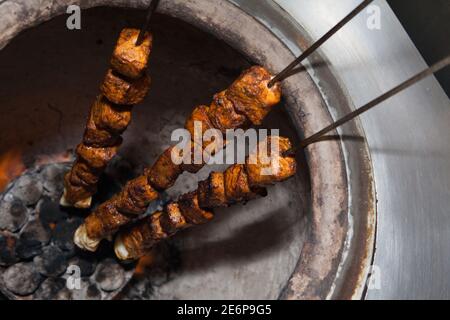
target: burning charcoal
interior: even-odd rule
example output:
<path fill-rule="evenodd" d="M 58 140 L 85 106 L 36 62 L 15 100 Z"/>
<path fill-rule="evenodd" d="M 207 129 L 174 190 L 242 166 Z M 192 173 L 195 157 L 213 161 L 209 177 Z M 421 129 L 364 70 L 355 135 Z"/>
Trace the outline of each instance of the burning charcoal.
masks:
<path fill-rule="evenodd" d="M 56 277 L 62 274 L 66 271 L 68 265 L 67 261 L 66 256 L 58 247 L 52 246 L 44 248 L 43 254 L 34 258 L 34 264 L 36 265 L 36 269 L 42 274 L 49 277 Z"/>
<path fill-rule="evenodd" d="M 42 254 L 42 244 L 40 241 L 36 240 L 31 240 L 19 239 L 17 244 L 16 251 L 17 256 L 21 259 L 26 260 L 30 259 L 38 255 Z"/>
<path fill-rule="evenodd" d="M 13 187 L 10 192 L 12 192 L 16 198 L 22 200 L 25 205 L 32 205 L 38 202 L 41 196 L 43 191 L 43 187 L 41 182 L 34 179 L 29 175 L 22 175 L 15 183 Z"/>
<path fill-rule="evenodd" d="M 47 278 L 39 287 L 35 293 L 34 295 L 35 299 L 44 300 L 49 300 L 54 299 L 58 292 L 65 288 L 66 282 L 64 279 L 60 278 Z"/>
<path fill-rule="evenodd" d="M 16 199 L 9 195 L 6 195 L 2 200 L 0 204 L 0 229 L 7 230 L 13 232 L 18 231 L 25 223 L 27 219 L 27 209 L 24 205 L 20 200 Z"/>
<path fill-rule="evenodd" d="M 24 240 L 34 240 L 39 241 L 42 245 L 46 245 L 49 241 L 51 236 L 49 230 L 45 228 L 42 224 L 40 220 L 33 220 L 29 222 L 28 222 L 26 226 L 22 230 L 20 238 Z"/>
<path fill-rule="evenodd" d="M 77 220 L 71 220 L 73 221 L 68 221 L 64 223 L 62 222 L 57 224 L 56 228 L 54 229 L 52 237 L 56 245 L 61 249 L 65 251 L 74 252 L 75 247 L 74 245 L 73 238 L 76 230 L 82 222 Z"/>
<path fill-rule="evenodd" d="M 51 224 L 55 224 L 59 222 L 60 221 L 67 219 L 67 215 L 64 211 L 60 210 L 60 207 L 58 202 L 53 201 L 49 198 L 45 198 L 39 205 L 38 207 L 39 217 L 43 225 L 47 227 Z"/>
<path fill-rule="evenodd" d="M 54 164 L 52 165 L 48 165 L 42 170 L 41 174 L 43 181 L 43 185 L 44 189 L 48 191 L 50 194 L 59 196 L 63 190 L 63 178 L 64 174 L 67 169 L 62 165 L 58 165 Z"/>
<path fill-rule="evenodd" d="M 15 294 L 22 296 L 28 295 L 34 292 L 39 286 L 43 279 L 41 275 L 34 269 L 32 263 L 17 263 L 6 270 L 3 274 L 3 280 L 5 285 L 8 290 Z"/>
<path fill-rule="evenodd" d="M 0 235 L 0 266 L 9 266 L 17 262 L 16 251 L 16 239 L 10 236 L 6 236 Z"/>
<path fill-rule="evenodd" d="M 87 289 L 87 290 L 86 294 L 88 299 L 93 300 L 97 300 L 101 299 L 101 293 L 100 291 L 95 284 L 91 284 Z"/>
<path fill-rule="evenodd" d="M 95 278 L 101 289 L 105 291 L 113 291 L 119 289 L 123 284 L 125 280 L 125 274 L 123 269 L 118 263 L 111 259 L 107 259 L 100 263 Z"/>
<path fill-rule="evenodd" d="M 77 257 L 73 257 L 69 262 L 69 265 L 74 265 L 79 267 L 81 272 L 81 276 L 84 277 L 88 277 L 93 274 L 96 268 L 97 264 L 96 258 L 92 256 L 90 257 L 85 257 L 75 256 Z"/>

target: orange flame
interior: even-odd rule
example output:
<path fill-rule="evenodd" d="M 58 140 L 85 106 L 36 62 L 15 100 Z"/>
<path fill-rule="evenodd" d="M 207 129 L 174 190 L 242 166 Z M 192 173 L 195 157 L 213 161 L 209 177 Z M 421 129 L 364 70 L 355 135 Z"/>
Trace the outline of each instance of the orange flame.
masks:
<path fill-rule="evenodd" d="M 8 183 L 18 176 L 25 170 L 25 166 L 22 160 L 22 154 L 19 148 L 14 148 L 9 150 L 0 156 L 0 193 L 4 190 Z"/>
<path fill-rule="evenodd" d="M 137 276 L 142 276 L 146 271 L 146 270 L 150 268 L 154 261 L 154 256 L 150 254 L 149 254 L 140 258 L 135 269 L 134 275 Z"/>

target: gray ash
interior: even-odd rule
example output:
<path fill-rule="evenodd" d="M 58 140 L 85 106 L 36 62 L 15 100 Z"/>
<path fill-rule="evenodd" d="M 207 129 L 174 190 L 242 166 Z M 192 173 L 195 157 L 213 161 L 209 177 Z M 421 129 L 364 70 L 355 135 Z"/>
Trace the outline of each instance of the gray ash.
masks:
<path fill-rule="evenodd" d="M 6 289 L 7 290 L 12 293 L 21 296 L 25 296 L 31 294 L 39 288 L 39 286 L 43 280 L 43 278 L 35 269 L 32 263 L 19 262 L 13 265 L 6 269 L 2 276 L 3 276 L 3 282 Z"/>
<path fill-rule="evenodd" d="M 11 232 L 15 232 L 19 230 L 25 223 L 27 219 L 27 209 L 23 202 L 12 195 L 5 195 L 0 205 L 0 210 L 3 214 L 0 217 L 0 229 L 7 230 Z"/>
<path fill-rule="evenodd" d="M 134 271 L 134 264 L 122 265 L 115 259 L 112 244 L 104 242 L 96 253 L 85 252 L 78 249 L 73 242 L 74 233 L 88 212 L 86 210 L 66 209 L 59 206 L 59 201 L 62 191 L 63 174 L 69 169 L 70 164 L 48 164 L 28 170 L 10 184 L 0 196 L 0 285 L 1 299 L 5 297 L 12 299 L 112 299 L 130 279 Z M 100 191 L 100 196 L 95 199 L 94 204 L 98 204 L 118 189 L 118 185 L 114 182 L 115 178 L 105 177 L 104 181 L 108 181 Z"/>

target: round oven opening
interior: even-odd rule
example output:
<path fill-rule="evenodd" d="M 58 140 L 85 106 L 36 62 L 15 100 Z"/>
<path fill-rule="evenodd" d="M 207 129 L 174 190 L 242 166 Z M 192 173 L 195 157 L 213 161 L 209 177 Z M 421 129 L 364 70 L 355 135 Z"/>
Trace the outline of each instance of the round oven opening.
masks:
<path fill-rule="evenodd" d="M 211 223 L 181 233 L 155 253 L 157 257 L 145 273 L 135 277 L 120 294 L 125 298 L 172 298 L 273 299 L 358 298 L 362 296 L 372 253 L 375 215 L 374 198 L 369 155 L 365 146 L 364 134 L 357 124 L 348 124 L 339 136 L 329 137 L 298 154 L 299 171 L 295 178 L 270 188 L 268 196 L 250 203 L 216 211 L 216 219 Z M 89 107 L 96 95 L 118 34 L 124 26 L 139 26 L 145 14 L 142 10 L 100 7 L 82 11 L 82 30 L 70 31 L 65 26 L 67 16 L 57 16 L 65 6 L 52 8 L 51 20 L 16 36 L 0 53 L 0 90 L 1 114 L 0 121 L 4 134 L 0 144 L 0 156 L 4 159 L 19 154 L 24 167 L 67 159 L 81 137 Z M 171 131 L 183 126 L 186 117 L 196 105 L 207 103 L 215 93 L 227 87 L 243 70 L 254 64 L 262 64 L 273 70 L 281 70 L 294 56 L 279 39 L 259 22 L 236 6 L 224 0 L 187 2 L 182 1 L 162 2 L 160 12 L 152 23 L 154 42 L 149 71 L 153 81 L 146 101 L 133 109 L 133 122 L 124 134 L 124 143 L 117 158 L 107 171 L 112 174 L 120 173 L 124 180 L 142 171 L 144 166 L 153 162 L 163 149 L 169 145 Z M 280 134 L 289 137 L 296 143 L 329 123 L 333 116 L 346 113 L 350 108 L 344 92 L 324 59 L 317 53 L 310 63 L 315 66 L 314 79 L 303 69 L 284 83 L 284 100 L 266 119 L 263 127 L 280 129 Z M 174 197 L 192 188 L 214 168 L 205 168 L 197 175 L 183 174 L 166 196 Z M 309 39 L 300 26 L 292 25 L 297 41 L 306 45 Z M 269 13 L 287 24 L 291 23 L 287 15 L 273 7 L 266 7 Z M 34 15 L 31 25 L 50 16 Z M 0 266 L 2 274 L 8 267 Z"/>

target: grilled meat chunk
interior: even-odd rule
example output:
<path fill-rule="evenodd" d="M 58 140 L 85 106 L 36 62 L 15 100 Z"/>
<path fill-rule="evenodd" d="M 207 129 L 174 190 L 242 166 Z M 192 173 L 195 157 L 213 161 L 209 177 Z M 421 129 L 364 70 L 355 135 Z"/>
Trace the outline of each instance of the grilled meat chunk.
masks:
<path fill-rule="evenodd" d="M 103 96 L 99 96 L 94 103 L 92 109 L 92 118 L 94 122 L 97 129 L 104 130 L 113 133 L 120 134 L 124 132 L 129 124 L 131 120 L 131 106 L 125 106 L 115 105 L 110 102 Z"/>
<path fill-rule="evenodd" d="M 187 227 L 190 225 L 182 214 L 179 207 L 178 203 L 169 203 L 164 209 L 165 214 L 161 216 L 161 225 L 164 231 L 169 235 L 173 234 L 177 231 Z"/>
<path fill-rule="evenodd" d="M 268 137 L 269 142 L 263 141 L 259 143 L 257 149 L 258 151 L 251 154 L 246 161 L 246 170 L 250 185 L 253 186 L 267 185 L 273 183 L 283 181 L 293 175 L 296 171 L 296 162 L 294 157 L 283 155 L 293 148 L 288 138 L 274 136 Z"/>
<path fill-rule="evenodd" d="M 153 187 L 159 190 L 163 190 L 167 189 L 173 185 L 178 177 L 182 173 L 181 166 L 173 163 L 171 156 L 172 150 L 176 147 L 170 147 L 159 157 L 155 163 L 150 169 L 146 169 L 146 173 L 145 173 Z"/>
<path fill-rule="evenodd" d="M 103 148 L 99 148 L 87 146 L 82 143 L 76 147 L 76 151 L 77 155 L 86 163 L 91 167 L 95 169 L 103 169 L 107 164 L 116 154 L 120 145 L 120 144 L 111 147 Z"/>
<path fill-rule="evenodd" d="M 245 170 L 245 166 L 241 164 L 242 165 L 234 165 L 230 167 L 225 171 L 224 176 L 225 193 L 226 197 L 228 203 L 231 204 L 245 200 L 247 195 L 252 193 L 252 192 L 248 183 L 248 179 Z"/>
<path fill-rule="evenodd" d="M 203 135 L 207 130 L 216 128 L 212 124 L 208 115 L 208 111 L 209 107 L 208 106 L 200 105 L 194 109 L 190 116 L 187 120 L 184 127 L 188 130 L 191 135 L 191 140 L 197 135 Z M 197 120 L 197 126 L 201 125 L 201 129 L 199 132 L 195 133 L 195 123 Z"/>
<path fill-rule="evenodd" d="M 104 203 L 97 208 L 94 214 L 88 216 L 85 223 L 87 234 L 89 238 L 96 239 L 99 237 L 103 236 L 107 237 L 113 234 L 117 231 L 117 225 L 121 225 L 131 221 L 132 217 L 118 211 L 114 204 L 117 199 L 118 198 L 114 197 L 111 202 Z"/>
<path fill-rule="evenodd" d="M 98 172 L 92 170 L 87 163 L 80 159 L 79 159 L 74 162 L 73 168 L 71 172 L 71 182 L 76 185 L 88 187 L 92 185 L 97 185 L 99 177 L 98 176 Z"/>
<path fill-rule="evenodd" d="M 225 184 L 224 177 L 223 173 L 217 172 L 212 172 L 206 180 L 199 182 L 198 187 L 198 193 L 199 205 L 202 207 L 219 207 L 228 205 L 226 196 L 225 191 Z"/>
<path fill-rule="evenodd" d="M 64 186 L 65 184 L 64 198 L 70 203 L 76 204 L 80 202 L 80 208 L 84 208 L 85 205 L 90 205 L 90 203 L 85 203 L 86 199 L 90 198 L 91 195 L 97 191 L 97 185 L 95 184 L 91 185 L 87 185 L 75 184 L 74 181 L 80 181 L 72 177 L 74 176 L 69 172 L 64 175 Z"/>
<path fill-rule="evenodd" d="M 140 78 L 144 73 L 147 66 L 152 45 L 152 38 L 151 34 L 147 32 L 145 33 L 143 42 L 139 46 L 135 46 L 140 30 L 129 28 L 124 28 L 121 32 L 110 62 L 113 68 L 119 73 L 130 78 L 135 79 Z"/>
<path fill-rule="evenodd" d="M 137 104 L 143 101 L 148 92 L 150 85 L 150 77 L 144 75 L 137 79 L 128 79 L 118 74 L 111 69 L 109 69 L 102 84 L 100 89 L 103 95 L 110 101 L 116 104 L 125 105 L 132 105 Z"/>
<path fill-rule="evenodd" d="M 262 67 L 258 66 L 254 66 L 242 73 L 240 77 L 234 82 L 226 92 L 226 96 L 233 104 L 236 111 L 244 115 L 255 125 L 260 125 L 265 117 L 273 106 L 279 102 L 281 98 L 281 87 L 279 83 L 274 84 L 271 88 L 268 87 L 268 83 L 272 77 L 268 71 Z"/>
<path fill-rule="evenodd" d="M 158 193 L 153 189 L 148 180 L 146 176 L 140 176 L 128 182 L 127 183 L 124 188 L 119 194 L 116 203 L 117 208 L 119 211 L 131 214 L 141 214 L 145 212 L 147 207 L 151 201 L 155 200 L 158 196 Z"/>
<path fill-rule="evenodd" d="M 95 124 L 91 114 L 86 125 L 86 128 L 83 137 L 83 143 L 88 146 L 101 148 L 102 147 L 110 147 L 114 145 L 117 145 L 120 140 L 120 136 L 113 132 L 97 128 Z"/>
<path fill-rule="evenodd" d="M 226 95 L 226 91 L 222 91 L 214 96 L 213 101 L 208 111 L 208 115 L 210 120 L 214 127 L 225 133 L 227 129 L 244 128 L 248 127 L 248 122 L 247 117 L 243 115 L 236 112 L 232 102 L 228 99 Z"/>
<path fill-rule="evenodd" d="M 198 203 L 198 197 L 196 192 L 191 192 L 181 196 L 178 202 L 179 209 L 185 218 L 188 223 L 197 225 L 198 224 L 202 224 L 207 222 L 213 218 L 213 214 L 210 212 L 201 208 Z"/>

